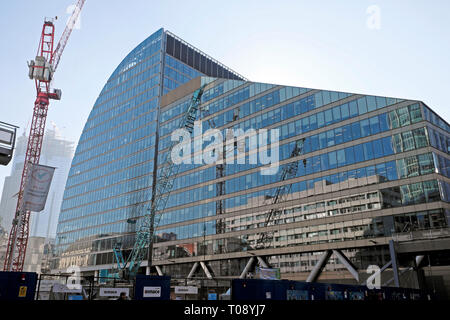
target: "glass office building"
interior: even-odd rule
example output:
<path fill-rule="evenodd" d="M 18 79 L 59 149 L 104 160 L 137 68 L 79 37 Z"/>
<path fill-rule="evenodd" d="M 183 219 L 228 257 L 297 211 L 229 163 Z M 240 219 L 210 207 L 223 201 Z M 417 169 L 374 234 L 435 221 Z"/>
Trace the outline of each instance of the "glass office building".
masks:
<path fill-rule="evenodd" d="M 243 131 L 266 129 L 279 132 L 279 169 L 276 174 L 264 175 L 260 169 L 266 165 L 250 161 L 257 151 L 249 136 L 242 150 L 230 148 L 242 161 L 220 165 L 204 163 L 180 164 L 166 207 L 158 212 L 160 216 L 153 253 L 153 262 L 163 273 L 178 277 L 202 275 L 203 270 L 194 267 L 202 261 L 216 277 L 239 277 L 251 257 L 262 257 L 268 266 L 280 268 L 283 277 L 293 278 L 311 271 L 324 250 L 340 249 L 358 269 L 372 264 L 383 265 L 389 261 L 388 241 L 398 234 L 411 231 L 447 228 L 450 221 L 449 151 L 450 145 L 449 125 L 421 101 L 250 82 L 169 33 L 160 30 L 132 51 L 111 76 L 93 108 L 79 142 L 67 183 L 58 227 L 57 252 L 53 267 L 61 270 L 75 263 L 86 271 L 111 269 L 114 263 L 112 248 L 119 240 L 127 250 L 132 247 L 137 225 L 130 219 L 142 217 L 150 202 L 152 186 L 157 182 L 157 170 L 166 165 L 173 131 L 177 129 L 194 91 L 202 85 L 206 85 L 199 114 L 204 132 L 213 127 L 226 136 L 226 130 Z M 324 268 L 333 272 L 344 267 L 335 259 Z M 275 141 L 261 139 L 260 147 L 275 145 Z M 287 168 L 295 168 L 286 178 Z"/>

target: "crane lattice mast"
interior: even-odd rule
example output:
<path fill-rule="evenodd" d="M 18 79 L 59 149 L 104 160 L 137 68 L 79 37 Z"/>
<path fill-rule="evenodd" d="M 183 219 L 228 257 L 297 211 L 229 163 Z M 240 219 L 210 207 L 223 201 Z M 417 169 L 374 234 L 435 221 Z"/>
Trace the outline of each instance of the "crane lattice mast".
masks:
<path fill-rule="evenodd" d="M 45 19 L 41 34 L 40 41 L 36 58 L 29 63 L 29 78 L 35 80 L 37 96 L 34 104 L 32 121 L 31 123 L 25 158 L 15 213 L 9 237 L 4 266 L 4 271 L 22 271 L 24 263 L 29 233 L 29 220 L 31 212 L 23 207 L 23 195 L 31 166 L 39 163 L 43 141 L 48 109 L 50 100 L 61 100 L 61 90 L 57 89 L 51 90 L 51 82 L 71 32 L 79 16 L 81 10 L 86 0 L 79 0 L 55 50 L 54 43 L 55 27 L 52 19 Z"/>

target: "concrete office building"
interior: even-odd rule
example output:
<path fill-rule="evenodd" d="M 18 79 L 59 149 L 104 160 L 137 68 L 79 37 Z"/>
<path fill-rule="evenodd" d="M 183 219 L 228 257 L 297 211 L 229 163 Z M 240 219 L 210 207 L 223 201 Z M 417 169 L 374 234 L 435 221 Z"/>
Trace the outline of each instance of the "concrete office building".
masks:
<path fill-rule="evenodd" d="M 177 277 L 197 276 L 236 277 L 251 269 L 252 262 L 279 268 L 283 278 L 305 280 L 314 270 L 323 269 L 323 279 L 356 281 L 352 269 L 362 274 L 369 265 L 383 266 L 390 261 L 389 241 L 416 232 L 445 235 L 450 221 L 449 152 L 450 142 L 449 125 L 421 101 L 250 82 L 170 33 L 159 30 L 133 50 L 114 71 L 93 107 L 80 139 L 69 175 L 59 221 L 56 248 L 57 256 L 52 265 L 53 270 L 63 270 L 76 262 L 85 273 L 114 268 L 112 246 L 119 240 L 127 250 L 132 247 L 136 226 L 128 220 L 142 216 L 150 203 L 152 186 L 156 180 L 155 167 L 164 166 L 172 132 L 176 129 L 194 91 L 207 83 L 202 99 L 203 112 L 200 116 L 204 132 L 213 125 L 225 134 L 225 129 L 279 129 L 279 172 L 272 175 L 261 175 L 262 164 L 250 164 L 249 157 L 257 151 L 246 145 L 244 164 L 224 164 L 219 176 L 216 164 L 181 164 L 166 208 L 162 211 L 153 256 L 157 271 Z M 448 247 L 436 245 L 435 250 L 441 252 L 430 259 L 448 265 Z M 282 169 L 297 162 L 295 175 L 286 181 L 281 178 Z M 282 186 L 286 186 L 281 201 L 274 201 Z M 401 266 L 407 266 L 409 259 L 401 258 Z M 291 158 L 292 151 L 300 146 L 300 152 Z M 266 240 L 261 243 L 261 232 L 266 234 Z M 409 257 L 420 256 L 418 251 Z"/>

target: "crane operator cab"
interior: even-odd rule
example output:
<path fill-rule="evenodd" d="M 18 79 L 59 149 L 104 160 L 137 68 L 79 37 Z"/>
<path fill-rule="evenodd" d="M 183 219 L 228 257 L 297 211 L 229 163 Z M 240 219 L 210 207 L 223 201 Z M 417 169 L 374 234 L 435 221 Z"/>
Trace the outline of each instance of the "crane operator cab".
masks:
<path fill-rule="evenodd" d="M 0 121 L 0 165 L 7 166 L 12 159 L 15 143 L 17 127 Z"/>

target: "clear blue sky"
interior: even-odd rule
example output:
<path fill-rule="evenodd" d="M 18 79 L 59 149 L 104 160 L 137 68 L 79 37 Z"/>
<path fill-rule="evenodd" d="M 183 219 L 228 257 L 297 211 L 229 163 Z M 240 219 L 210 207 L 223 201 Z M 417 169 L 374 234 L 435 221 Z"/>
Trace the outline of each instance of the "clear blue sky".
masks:
<path fill-rule="evenodd" d="M 450 0 L 419 1 L 349 0 L 344 1 L 230 0 L 226 1 L 132 0 L 87 0 L 81 16 L 81 29 L 74 31 L 60 63 L 54 82 L 54 87 L 63 89 L 62 101 L 51 103 L 48 120 L 56 123 L 66 137 L 77 142 L 93 104 L 110 74 L 129 51 L 160 27 L 167 29 L 253 81 L 362 93 L 420 100 L 426 103 L 446 120 L 450 122 L 450 110 L 447 96 L 450 88 Z M 31 118 L 35 92 L 33 81 L 28 79 L 26 61 L 35 57 L 44 16 L 59 16 L 56 24 L 58 40 L 68 16 L 65 9 L 76 0 L 48 0 L 32 1 L 19 0 L 4 2 L 0 14 L 0 29 L 2 45 L 0 52 L 1 69 L 0 86 L 2 100 L 0 120 L 21 126 L 21 133 Z M 380 29 L 369 29 L 366 23 L 370 15 L 365 10 L 375 4 L 380 10 Z M 11 171 L 9 166 L 0 168 L 0 193 L 4 178 Z"/>

